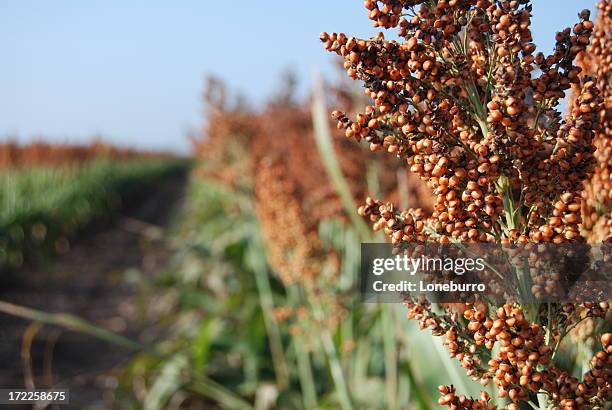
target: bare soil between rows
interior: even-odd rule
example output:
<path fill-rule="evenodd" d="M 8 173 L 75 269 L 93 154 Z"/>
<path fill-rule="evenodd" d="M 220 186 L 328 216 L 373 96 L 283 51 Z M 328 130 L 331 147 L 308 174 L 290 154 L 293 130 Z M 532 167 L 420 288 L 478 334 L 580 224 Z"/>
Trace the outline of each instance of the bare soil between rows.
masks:
<path fill-rule="evenodd" d="M 8 288 L 0 289 L 0 300 L 51 313 L 67 313 L 76 315 L 92 323 L 136 340 L 147 340 L 147 330 L 156 324 L 144 312 L 147 304 L 156 302 L 143 296 L 139 278 L 154 278 L 166 265 L 171 255 L 165 242 L 166 233 L 173 219 L 180 209 L 186 185 L 186 174 L 162 180 L 156 190 L 127 207 L 111 225 L 98 228 L 71 242 L 71 249 L 47 263 L 22 269 L 18 273 L 19 281 Z M 70 389 L 70 404 L 60 408 L 89 409 L 115 408 L 113 394 L 120 368 L 132 357 L 133 352 L 86 335 L 44 324 L 39 328 L 26 320 L 0 313 L 0 388 L 13 388 L 62 386 Z"/>

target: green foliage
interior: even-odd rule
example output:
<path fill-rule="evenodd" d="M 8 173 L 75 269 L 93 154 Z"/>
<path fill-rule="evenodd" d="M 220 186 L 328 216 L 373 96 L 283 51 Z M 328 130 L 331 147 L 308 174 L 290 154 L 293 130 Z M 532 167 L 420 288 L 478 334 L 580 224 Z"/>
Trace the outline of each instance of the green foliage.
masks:
<path fill-rule="evenodd" d="M 116 397 L 122 408 L 155 409 L 189 407 L 239 409 L 368 409 L 431 408 L 437 385 L 451 373 L 455 385 L 466 382 L 436 346 L 427 333 L 418 331 L 412 323 L 404 319 L 401 306 L 385 306 L 361 303 L 358 288 L 358 277 L 360 233 L 350 224 L 336 220 L 323 221 L 318 228 L 324 248 L 338 257 L 340 270 L 336 274 L 321 272 L 318 298 L 302 283 L 284 286 L 269 267 L 251 191 L 244 187 L 229 187 L 214 180 L 195 177 L 191 179 L 179 221 L 167 239 L 174 256 L 166 269 L 144 286 L 149 313 L 157 321 L 148 329 L 153 341 L 134 347 L 139 353 L 124 370 Z M 137 195 L 137 188 L 149 186 L 174 168 L 151 164 L 149 168 L 141 164 L 124 168 L 103 163 L 81 171 L 63 170 L 35 177 L 38 171 L 24 171 L 22 184 L 3 191 L 2 200 L 8 203 L 9 193 L 24 202 L 30 192 L 38 196 L 48 185 L 66 193 L 57 197 L 37 198 L 21 211 L 17 205 L 4 214 L 2 221 L 15 220 L 21 215 L 53 215 L 52 224 L 62 224 L 72 214 L 64 210 L 84 195 L 92 205 L 98 199 L 101 206 L 90 206 L 92 218 L 76 225 L 76 230 L 117 210 L 108 199 L 111 192 L 126 201 L 129 195 Z M 28 315 L 24 316 L 81 330 L 113 343 L 130 343 L 73 319 Z M 332 299 L 342 304 L 347 314 L 334 325 L 328 325 L 326 319 L 334 314 Z M 279 322 L 272 313 L 279 307 L 291 307 L 292 316 Z M 309 312 L 306 319 L 295 313 L 301 308 Z M 74 188 L 80 182 L 82 189 Z"/>
<path fill-rule="evenodd" d="M 181 220 L 172 236 L 174 256 L 166 272 L 157 277 L 157 290 L 171 303 L 159 316 L 160 326 L 166 327 L 167 338 L 158 341 L 156 349 L 162 356 L 153 356 L 145 352 L 135 359 L 124 375 L 124 387 L 130 387 L 133 381 L 143 377 L 161 390 L 148 390 L 144 404 L 154 409 L 153 403 L 162 408 L 176 396 L 187 393 L 192 401 L 213 402 L 225 408 L 249 408 L 248 402 L 254 402 L 261 384 L 274 381 L 275 373 L 267 340 L 265 324 L 252 267 L 248 261 L 265 264 L 265 255 L 260 252 L 249 252 L 250 247 L 259 246 L 258 230 L 249 201 L 244 200 L 240 195 L 212 182 L 206 183 L 194 178 L 190 183 Z M 180 383 L 176 383 L 177 372 L 168 370 L 168 363 L 183 363 L 185 357 L 189 366 L 180 366 Z M 157 381 L 160 376 L 172 379 L 165 382 Z M 174 386 L 174 392 L 167 392 L 168 386 Z M 279 288 L 276 282 L 272 288 Z"/>
<path fill-rule="evenodd" d="M 319 233 L 325 247 L 339 255 L 341 270 L 329 285 L 329 294 L 342 300 L 348 314 L 333 328 L 293 316 L 281 322 L 265 317 L 278 307 L 305 307 L 316 317 L 323 318 L 330 313 L 325 299 L 312 299 L 300 283 L 285 288 L 268 265 L 251 194 L 248 190 L 231 189 L 212 180 L 193 177 L 190 183 L 181 218 L 170 238 L 175 256 L 167 270 L 157 280 L 157 292 L 169 303 L 157 317 L 165 336 L 157 341 L 156 350 L 159 354 L 142 353 L 131 364 L 122 377 L 121 401 L 133 400 L 137 407 L 163 408 L 181 398 L 187 402 L 224 408 L 333 409 L 343 407 L 365 409 L 413 408 L 430 409 L 437 385 L 448 378 L 446 365 L 450 358 L 440 356 L 427 332 L 419 332 L 415 325 L 404 318 L 402 306 L 384 306 L 361 303 L 358 290 L 359 234 L 351 225 L 333 220 L 321 222 Z M 148 389 L 137 399 L 133 396 L 134 382 L 143 380 Z M 388 362 L 391 358 L 397 365 L 394 374 L 388 375 Z M 397 390 L 388 389 L 388 378 L 395 377 Z M 291 330 L 296 326 L 303 329 L 303 334 Z M 341 389 L 349 394 L 342 399 Z"/>
<path fill-rule="evenodd" d="M 20 266 L 26 261 L 38 259 L 65 245 L 68 238 L 95 223 L 101 223 L 111 218 L 122 205 L 128 204 L 142 194 L 162 178 L 184 168 L 185 164 L 175 160 L 143 159 L 115 162 L 104 160 L 94 161 L 81 167 L 17 169 L 11 169 L 0 172 L 0 272 Z"/>

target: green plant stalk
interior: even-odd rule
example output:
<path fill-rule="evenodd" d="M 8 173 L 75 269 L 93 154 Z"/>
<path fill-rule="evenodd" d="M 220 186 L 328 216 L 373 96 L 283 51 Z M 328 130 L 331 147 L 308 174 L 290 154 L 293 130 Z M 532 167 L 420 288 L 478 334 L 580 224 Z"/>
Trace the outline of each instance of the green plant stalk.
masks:
<path fill-rule="evenodd" d="M 408 361 L 403 361 L 402 368 L 403 372 L 406 376 L 410 382 L 410 393 L 409 399 L 414 399 L 422 410 L 429 410 L 435 407 L 432 404 L 428 393 L 426 389 L 418 379 L 412 367 Z"/>
<path fill-rule="evenodd" d="M 348 186 L 338 162 L 332 143 L 332 138 L 327 117 L 327 110 L 324 99 L 323 85 L 319 76 L 315 82 L 313 104 L 312 109 L 316 143 L 327 171 L 330 177 L 347 213 L 350 217 L 353 225 L 363 239 L 371 239 L 371 232 L 363 220 L 355 212 L 356 207 Z M 383 323 L 384 332 L 383 337 L 383 343 L 386 360 L 385 372 L 387 399 L 389 409 L 397 408 L 397 359 L 394 347 L 395 331 L 391 325 Z M 373 185 L 374 189 L 378 188 L 378 179 L 376 167 L 369 167 L 368 178 L 369 185 Z M 383 315 L 390 322 L 389 313 L 386 308 L 382 307 Z M 339 374 L 342 374 L 341 367 Z"/>
<path fill-rule="evenodd" d="M 514 202 L 509 178 L 505 175 L 501 175 L 496 182 L 496 188 L 498 193 L 502 196 L 504 212 L 505 226 L 507 236 L 509 235 L 508 231 L 512 229 L 518 229 L 520 222 L 520 213 L 519 215 L 520 208 L 518 208 Z"/>
<path fill-rule="evenodd" d="M 470 102 L 474 111 L 474 117 L 479 126 L 484 137 L 488 136 L 488 127 L 486 121 L 486 110 L 485 105 L 481 102 L 478 90 L 475 84 L 471 81 L 467 83 L 466 91 Z"/>
<path fill-rule="evenodd" d="M 398 408 L 398 368 L 397 364 L 398 360 L 397 347 L 397 329 L 393 310 L 393 306 L 383 304 L 380 305 L 381 317 L 381 323 L 383 343 L 383 348 L 385 359 L 385 385 L 387 400 L 387 406 L 389 410 L 394 410 Z M 378 169 L 375 163 L 368 163 L 367 178 L 368 191 L 374 193 L 377 197 L 381 195 Z M 400 191 L 400 198 L 404 194 L 406 202 L 403 207 L 408 207 L 407 203 L 408 199 L 406 175 L 406 170 L 402 169 L 397 173 L 398 183 L 398 187 Z M 399 178 L 403 175 L 404 179 Z"/>
<path fill-rule="evenodd" d="M 368 360 L 366 360 L 370 357 L 371 347 L 369 338 L 360 338 L 357 344 L 357 348 L 355 349 L 354 360 L 353 368 L 351 374 L 351 382 L 353 386 L 358 386 L 366 381 L 367 377 Z"/>
<path fill-rule="evenodd" d="M 195 381 L 190 383 L 186 387 L 186 389 L 192 392 L 209 398 L 220 404 L 224 408 L 234 410 L 254 410 L 253 406 L 219 384 L 210 379 L 200 375 L 198 375 Z"/>
<path fill-rule="evenodd" d="M 402 373 L 398 379 L 398 383 L 403 387 L 399 391 L 398 396 L 398 400 L 399 404 L 404 403 L 410 404 L 410 402 L 412 395 L 413 384 L 410 378 L 407 373 Z M 418 398 L 417 396 L 417 400 L 421 400 Z"/>
<path fill-rule="evenodd" d="M 327 329 L 324 329 L 321 336 L 322 340 L 330 365 L 332 376 L 337 389 L 337 391 L 341 407 L 344 410 L 350 410 L 353 408 L 343 372 L 331 334 Z"/>
<path fill-rule="evenodd" d="M 552 323 L 553 325 L 552 316 L 552 307 L 550 302 L 548 303 L 547 304 L 547 326 L 546 331 L 545 342 L 549 347 L 551 343 L 552 333 Z"/>
<path fill-rule="evenodd" d="M 279 388 L 284 389 L 288 387 L 289 383 L 289 372 L 282 342 L 280 330 L 276 319 L 273 315 L 274 303 L 269 277 L 269 273 L 267 267 L 259 259 L 256 255 L 252 255 L 254 274 L 266 330 L 267 331 L 273 363 Z"/>
<path fill-rule="evenodd" d="M 325 102 L 322 79 L 318 75 L 315 80 L 315 84 L 313 92 L 312 115 L 314 130 L 316 144 L 327 172 L 331 179 L 336 191 L 339 195 L 346 212 L 355 227 L 365 239 L 370 236 L 370 230 L 365 222 L 358 216 L 356 211 L 357 207 L 352 196 L 347 182 L 343 174 L 336 155 L 332 142 L 332 137 L 329 125 L 328 114 Z"/>
<path fill-rule="evenodd" d="M 394 410 L 398 408 L 398 404 L 397 400 L 398 396 L 398 377 L 396 343 L 395 337 L 396 335 L 396 328 L 394 325 L 392 306 L 383 305 L 381 308 L 381 322 L 383 335 L 383 344 L 385 359 L 385 384 L 387 399 L 387 409 Z"/>
<path fill-rule="evenodd" d="M 552 334 L 552 308 L 551 303 L 547 303 L 547 324 L 546 328 L 545 341 L 546 345 L 550 346 L 551 342 Z M 542 410 L 546 410 L 548 407 L 548 395 L 545 393 L 538 393 L 537 396 L 539 407 Z"/>
<path fill-rule="evenodd" d="M 298 374 L 302 391 L 302 398 L 306 409 L 313 409 L 317 407 L 317 394 L 309 354 L 305 349 L 301 336 L 297 335 L 292 338 L 294 342 L 294 348 L 297 360 Z M 287 294 L 291 304 L 291 306 L 298 306 L 299 297 L 297 289 L 293 286 L 289 286 L 287 289 Z"/>
<path fill-rule="evenodd" d="M 303 343 L 301 337 L 294 337 L 294 349 L 296 354 L 298 370 L 304 405 L 306 409 L 315 409 L 317 406 L 317 397 L 311 365 L 309 353 L 306 351 Z"/>
<path fill-rule="evenodd" d="M 547 410 L 548 408 L 548 395 L 545 393 L 538 393 L 537 396 L 539 408 L 541 410 Z"/>
<path fill-rule="evenodd" d="M 402 374 L 409 380 L 410 386 L 408 399 L 412 402 L 416 402 L 422 410 L 428 410 L 434 408 L 434 405 L 432 404 L 430 395 L 427 390 L 427 389 L 419 379 L 412 367 L 412 365 L 409 360 L 402 360 L 401 365 Z M 406 350 L 408 349 L 413 340 L 412 337 L 414 330 L 409 327 L 409 321 L 405 320 L 405 316 L 402 304 L 395 309 L 397 323 L 398 333 Z M 433 336 L 429 336 L 432 338 L 432 342 L 435 343 L 436 341 Z M 447 359 L 450 360 L 450 359 L 447 355 Z M 394 307 L 398 305 L 393 305 Z"/>
<path fill-rule="evenodd" d="M 355 212 L 356 207 L 348 186 L 338 162 L 332 143 L 332 138 L 329 126 L 327 109 L 325 103 L 323 85 L 321 80 L 319 76 L 315 80 L 312 109 L 316 143 L 327 171 L 347 213 L 350 217 L 353 225 L 363 240 L 371 240 L 372 234 L 366 223 Z M 397 379 L 398 375 L 397 364 L 397 356 L 395 350 L 395 329 L 391 325 L 383 323 L 384 332 L 383 339 L 384 352 L 386 358 L 385 375 L 389 409 L 397 409 Z M 377 179 L 376 168 L 371 167 L 368 173 L 368 182 L 375 190 L 379 186 Z M 387 318 L 382 321 L 390 321 L 390 314 L 385 307 L 381 307 L 382 313 Z M 331 359 L 328 342 L 326 345 L 324 337 L 324 345 Z M 341 370 L 337 374 L 342 375 L 342 368 L 338 365 Z M 332 374 L 334 369 L 332 363 Z M 334 355 L 337 359 L 334 348 Z M 333 341 L 330 346 L 333 347 Z"/>
<path fill-rule="evenodd" d="M 340 407 L 344 410 L 351 410 L 353 407 L 348 388 L 332 336 L 330 332 L 326 327 L 322 326 L 320 336 L 330 367 L 331 374 L 337 391 Z M 312 307 L 316 318 L 320 321 L 324 319 L 324 314 L 319 304 L 310 300 L 310 304 Z"/>

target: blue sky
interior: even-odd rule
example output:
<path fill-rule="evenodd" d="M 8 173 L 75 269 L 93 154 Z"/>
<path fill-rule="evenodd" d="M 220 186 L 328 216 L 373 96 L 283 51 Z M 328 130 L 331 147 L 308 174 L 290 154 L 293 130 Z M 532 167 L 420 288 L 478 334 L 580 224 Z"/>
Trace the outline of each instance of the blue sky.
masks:
<path fill-rule="evenodd" d="M 225 80 L 233 91 L 242 93 L 253 104 L 261 103 L 277 89 L 279 75 L 289 67 L 299 75 L 302 93 L 306 92 L 314 70 L 318 69 L 332 76 L 331 57 L 322 48 L 318 38 L 319 31 L 340 31 L 359 36 L 371 36 L 377 31 L 369 24 L 360 0 L 274 0 L 225 2 L 206 0 L 159 1 L 149 0 L 66 1 L 1 0 L 0 8 L 0 141 L 15 135 L 21 141 L 37 140 L 83 142 L 98 134 L 119 145 L 185 151 L 189 148 L 186 134 L 199 128 L 202 122 L 201 94 L 205 76 L 211 73 Z M 577 12 L 583 8 L 592 8 L 596 0 L 534 0 L 534 31 L 535 43 L 546 52 L 552 48 L 555 32 L 575 21 Z"/>

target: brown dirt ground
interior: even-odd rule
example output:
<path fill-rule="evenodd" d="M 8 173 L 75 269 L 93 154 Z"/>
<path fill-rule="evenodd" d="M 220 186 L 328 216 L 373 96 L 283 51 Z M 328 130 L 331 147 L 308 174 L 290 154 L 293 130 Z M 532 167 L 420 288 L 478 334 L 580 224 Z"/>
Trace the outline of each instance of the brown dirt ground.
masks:
<path fill-rule="evenodd" d="M 182 201 L 185 184 L 185 175 L 161 183 L 158 190 L 120 215 L 114 223 L 76 240 L 68 251 L 42 266 L 24 268 L 19 273 L 20 282 L 9 289 L 0 289 L 0 300 L 52 313 L 69 313 L 133 339 L 143 341 L 150 337 L 150 329 L 155 327 L 154 318 L 144 316 L 144 303 L 155 303 L 142 298 L 141 278 L 151 278 L 165 266 L 170 255 L 164 243 L 164 234 Z M 70 405 L 60 408 L 89 409 L 113 408 L 112 391 L 117 382 L 117 370 L 133 355 L 130 351 L 89 336 L 46 325 L 37 330 L 28 321 L 0 313 L 0 388 L 22 388 L 31 382 L 38 388 L 61 385 L 70 388 Z M 22 349 L 28 333 L 33 334 L 30 349 Z"/>

